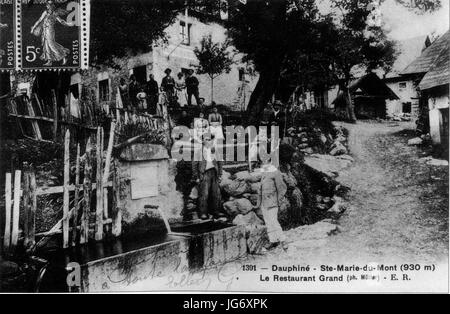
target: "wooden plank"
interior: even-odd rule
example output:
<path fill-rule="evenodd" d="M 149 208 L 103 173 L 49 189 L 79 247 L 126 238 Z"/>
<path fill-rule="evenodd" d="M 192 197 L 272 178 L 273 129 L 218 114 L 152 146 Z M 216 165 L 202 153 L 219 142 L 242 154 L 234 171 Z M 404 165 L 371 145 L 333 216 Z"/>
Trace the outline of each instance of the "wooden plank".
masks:
<path fill-rule="evenodd" d="M 13 204 L 12 223 L 11 246 L 12 247 L 13 247 L 17 246 L 19 233 L 19 221 L 20 205 L 20 201 L 21 177 L 22 173 L 19 169 L 15 171 L 14 186 L 14 200 Z"/>
<path fill-rule="evenodd" d="M 12 178 L 11 173 L 6 173 L 5 176 L 5 223 L 4 244 L 4 250 L 8 251 L 10 247 L 11 243 L 11 220 L 12 198 L 12 181 L 11 183 Z"/>
<path fill-rule="evenodd" d="M 23 187 L 24 185 L 23 191 L 24 223 L 24 245 L 27 249 L 29 242 L 29 236 L 30 214 L 31 210 L 30 183 L 30 174 L 29 170 L 28 165 L 25 164 L 24 166 Z"/>
<path fill-rule="evenodd" d="M 108 144 L 105 161 L 105 165 L 104 169 L 102 182 L 103 190 L 103 218 L 106 219 L 109 217 L 108 209 L 109 205 L 108 196 L 108 190 L 105 186 L 110 176 L 111 161 L 112 157 L 112 152 L 114 143 L 115 135 L 116 124 L 113 120 L 111 123 L 109 137 Z M 104 228 L 106 228 L 106 233 L 109 234 L 111 230 L 110 226 L 108 225 Z"/>
<path fill-rule="evenodd" d="M 120 194 L 120 185 L 117 165 L 115 162 L 115 165 L 113 173 L 113 193 L 112 216 L 113 221 L 112 226 L 112 235 L 116 237 L 120 236 L 122 232 L 122 212 L 120 206 L 119 208 Z"/>
<path fill-rule="evenodd" d="M 62 234 L 61 226 L 62 224 L 62 220 L 58 222 L 58 224 L 54 226 L 59 228 L 51 228 L 53 229 L 49 231 L 36 234 L 36 237 L 50 237 L 55 235 Z M 105 225 L 111 225 L 113 222 L 114 221 L 110 218 L 103 221 L 104 226 Z M 95 223 L 89 223 L 89 227 L 95 228 Z M 77 230 L 81 230 L 81 226 L 77 226 L 76 229 Z M 73 232 L 73 227 L 72 226 L 69 230 Z M 73 208 L 70 213 L 72 214 L 73 212 Z"/>
<path fill-rule="evenodd" d="M 38 188 L 37 193 L 38 196 L 47 195 L 58 194 L 62 194 L 63 192 L 63 186 L 57 186 L 53 187 L 44 187 Z M 71 192 L 75 191 L 75 185 L 69 185 L 68 188 L 69 192 Z M 102 187 L 111 187 L 112 185 L 112 181 L 108 181 L 107 184 Z M 98 184 L 94 183 L 92 185 L 92 190 L 96 190 Z M 84 191 L 84 190 L 83 186 L 79 186 L 80 191 Z"/>
<path fill-rule="evenodd" d="M 56 141 L 57 141 L 57 137 L 58 121 L 58 111 L 57 100 L 55 90 L 52 90 L 52 96 L 53 114 L 53 140 Z"/>
<path fill-rule="evenodd" d="M 92 151 L 91 140 L 89 137 L 86 147 L 86 151 L 85 156 L 86 154 L 84 173 L 84 180 L 83 184 L 84 190 L 83 207 L 83 211 L 81 219 L 80 239 L 80 243 L 83 244 L 87 242 L 89 238 L 89 220 L 90 214 L 91 202 L 92 180 L 91 182 L 92 174 Z"/>
<path fill-rule="evenodd" d="M 70 132 L 71 131 L 67 130 L 65 135 L 64 148 L 64 163 L 63 196 L 63 248 L 67 248 L 69 245 L 69 201 L 70 203 L 69 196 L 69 192 L 68 187 L 70 184 Z"/>
<path fill-rule="evenodd" d="M 54 120 L 54 119 L 46 117 L 38 116 L 23 115 L 12 113 L 7 114 L 11 117 L 19 118 L 23 119 L 32 120 L 42 121 L 49 122 L 53 122 Z"/>
<path fill-rule="evenodd" d="M 102 184 L 103 176 L 102 178 L 103 162 L 103 158 L 102 154 L 103 150 L 103 129 L 99 127 L 97 134 L 97 141 L 96 164 L 97 167 L 96 172 L 96 181 L 97 185 L 96 200 L 97 200 L 96 205 L 96 219 L 95 240 L 100 242 L 103 238 L 103 189 Z"/>
<path fill-rule="evenodd" d="M 36 192 L 37 188 L 36 177 L 34 170 L 29 174 L 30 194 L 30 210 L 28 220 L 28 242 L 26 246 L 29 248 L 33 247 L 35 244 L 35 240 L 36 222 L 35 220 L 37 208 L 37 197 Z"/>
<path fill-rule="evenodd" d="M 104 187 L 108 181 L 110 175 L 111 161 L 115 135 L 116 123 L 112 121 L 111 125 L 107 151 L 105 160 L 105 164 L 103 176 L 102 180 L 103 192 L 104 193 L 103 198 L 103 218 L 108 218 L 108 189 Z M 108 225 L 107 230 L 109 227 Z M 109 232 L 109 230 L 106 231 Z"/>
<path fill-rule="evenodd" d="M 33 130 L 34 130 L 36 139 L 41 140 L 42 138 L 39 125 L 35 120 L 31 120 L 33 121 L 31 122 Z M 28 99 L 25 100 L 25 101 L 28 111 L 29 116 L 34 117 L 36 116 L 30 100 Z"/>
<path fill-rule="evenodd" d="M 75 186 L 74 201 L 75 202 L 74 207 L 72 230 L 72 246 L 76 246 L 77 232 L 78 219 L 79 207 L 80 181 L 80 146 L 78 143 L 77 147 L 76 162 Z"/>
<path fill-rule="evenodd" d="M 14 99 L 10 99 L 9 104 L 10 102 L 10 110 L 12 113 L 17 115 L 18 113 L 17 108 L 17 104 L 15 100 Z M 22 134 L 22 135 L 26 135 L 26 134 L 23 128 L 22 123 L 20 120 L 21 119 L 16 118 L 16 123 L 18 126 Z"/>

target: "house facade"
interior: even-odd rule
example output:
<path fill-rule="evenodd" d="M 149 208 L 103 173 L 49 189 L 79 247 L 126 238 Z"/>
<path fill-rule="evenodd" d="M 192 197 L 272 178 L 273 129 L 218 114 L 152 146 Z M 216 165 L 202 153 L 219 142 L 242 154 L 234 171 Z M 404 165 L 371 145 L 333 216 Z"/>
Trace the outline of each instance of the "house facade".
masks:
<path fill-rule="evenodd" d="M 383 78 L 383 80 L 386 84 L 399 98 L 399 99 L 387 101 L 387 116 L 393 117 L 392 116 L 403 113 L 407 113 L 414 117 L 417 117 L 419 104 L 418 84 L 420 81 L 418 76 L 414 74 L 401 75 L 401 72 L 423 52 L 431 43 L 428 36 L 420 36 L 400 41 L 397 47 L 399 54 L 390 72 L 386 73 Z"/>
<path fill-rule="evenodd" d="M 417 87 L 420 92 L 420 100 L 421 110 L 428 111 L 429 129 L 433 143 L 437 145 L 444 144 L 448 145 L 449 105 L 450 64 L 449 60 L 450 46 L 450 30 L 436 40 L 427 48 L 423 51 L 421 55 L 405 68 L 401 75 L 415 75 L 421 78 Z"/>

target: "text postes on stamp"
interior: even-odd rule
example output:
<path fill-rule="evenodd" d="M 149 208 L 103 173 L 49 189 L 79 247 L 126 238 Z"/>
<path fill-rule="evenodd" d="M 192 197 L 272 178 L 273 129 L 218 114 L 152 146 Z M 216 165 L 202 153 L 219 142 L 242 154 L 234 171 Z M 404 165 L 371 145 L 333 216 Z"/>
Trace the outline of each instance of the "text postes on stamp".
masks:
<path fill-rule="evenodd" d="M 24 70 L 46 70 L 57 69 L 76 70 L 82 68 L 88 53 L 82 53 L 82 35 L 83 23 L 86 14 L 82 15 L 82 4 L 84 5 L 85 0 L 21 0 L 20 11 L 21 34 L 20 61 L 19 67 Z"/>
<path fill-rule="evenodd" d="M 9 70 L 13 70 L 15 67 L 15 6 L 13 0 L 5 0 L 0 2 L 0 71 Z"/>

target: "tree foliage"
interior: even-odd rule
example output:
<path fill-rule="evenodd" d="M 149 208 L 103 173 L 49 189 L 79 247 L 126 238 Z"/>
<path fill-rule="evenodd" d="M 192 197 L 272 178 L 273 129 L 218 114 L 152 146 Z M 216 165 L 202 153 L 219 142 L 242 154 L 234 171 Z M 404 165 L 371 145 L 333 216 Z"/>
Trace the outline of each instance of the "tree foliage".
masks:
<path fill-rule="evenodd" d="M 214 79 L 224 73 L 229 73 L 231 69 L 231 65 L 233 64 L 233 59 L 229 50 L 228 42 L 222 43 L 213 42 L 212 35 L 207 35 L 202 38 L 200 43 L 200 47 L 195 47 L 194 52 L 199 62 L 197 69 L 197 74 L 206 74 L 210 77 L 211 83 L 211 102 L 214 98 Z"/>
<path fill-rule="evenodd" d="M 233 59 L 229 50 L 229 46 L 226 42 L 224 43 L 217 43 L 213 42 L 211 34 L 201 38 L 200 47 L 195 47 L 194 52 L 199 62 L 199 66 L 197 68 L 197 74 L 206 74 L 212 79 L 217 77 L 224 73 L 229 73 L 231 69 L 231 65 L 233 64 Z"/>

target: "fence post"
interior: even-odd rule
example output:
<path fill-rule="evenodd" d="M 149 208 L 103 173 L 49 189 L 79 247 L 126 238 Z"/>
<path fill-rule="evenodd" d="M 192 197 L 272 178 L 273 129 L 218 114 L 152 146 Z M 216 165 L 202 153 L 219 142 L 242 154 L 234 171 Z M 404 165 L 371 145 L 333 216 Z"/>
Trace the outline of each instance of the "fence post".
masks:
<path fill-rule="evenodd" d="M 58 120 L 58 111 L 57 100 L 55 90 L 51 90 L 52 94 L 53 112 L 53 120 L 54 118 L 53 125 L 53 139 L 56 143 L 57 140 L 57 136 Z"/>
<path fill-rule="evenodd" d="M 16 170 L 15 172 L 14 185 L 14 200 L 13 204 L 12 223 L 11 246 L 12 247 L 13 247 L 17 246 L 19 234 L 19 215 L 20 211 L 21 187 L 21 174 L 22 174 L 20 170 Z"/>
<path fill-rule="evenodd" d="M 37 207 L 37 188 L 35 172 L 31 169 L 29 170 L 27 180 L 29 185 L 28 186 L 27 191 L 28 196 L 27 197 L 28 205 L 25 206 L 26 212 L 26 217 L 25 226 L 26 230 L 25 235 L 25 248 L 29 249 L 35 246 L 35 235 L 36 231 L 35 224 L 35 219 Z"/>
<path fill-rule="evenodd" d="M 103 155 L 102 157 L 103 149 L 103 128 L 99 127 L 97 133 L 97 140 L 96 163 L 97 167 L 96 172 L 96 209 L 95 240 L 100 242 L 103 238 L 103 186 L 102 182 L 103 178 L 102 176 L 103 168 Z"/>
<path fill-rule="evenodd" d="M 72 228 L 72 246 L 76 246 L 77 233 L 78 221 L 78 215 L 80 206 L 79 205 L 80 180 L 80 144 L 77 145 L 76 163 L 75 186 L 74 203 L 75 201 L 74 207 L 74 211 Z"/>
<path fill-rule="evenodd" d="M 5 176 L 5 223 L 4 244 L 4 250 L 7 251 L 9 250 L 11 243 L 11 220 L 12 198 L 12 184 L 11 179 L 12 181 L 11 173 L 6 173 Z"/>
<path fill-rule="evenodd" d="M 91 204 L 92 182 L 92 152 L 91 139 L 89 138 L 86 145 L 85 158 L 84 178 L 83 187 L 83 210 L 81 219 L 80 238 L 80 244 L 83 244 L 87 242 L 89 238 L 89 223 Z"/>
<path fill-rule="evenodd" d="M 121 210 L 119 206 L 120 194 L 120 187 L 118 169 L 117 162 L 114 163 L 113 180 L 113 193 L 112 216 L 112 220 L 113 218 L 112 225 L 112 232 L 113 236 L 117 237 L 121 235 L 122 229 L 122 214 Z"/>
<path fill-rule="evenodd" d="M 23 193 L 24 215 L 24 244 L 25 248 L 28 248 L 29 240 L 30 242 L 29 234 L 31 205 L 30 188 L 30 174 L 29 167 L 27 163 L 24 163 L 23 187 Z"/>
<path fill-rule="evenodd" d="M 70 229 L 69 222 L 69 196 L 70 174 L 70 132 L 68 129 L 65 134 L 64 147 L 64 168 L 63 191 L 63 221 L 62 225 L 63 233 L 63 248 L 67 248 L 69 245 L 69 227 Z"/>
<path fill-rule="evenodd" d="M 113 120 L 113 122 L 111 122 L 110 132 L 107 151 L 105 160 L 105 164 L 103 176 L 102 181 L 103 186 L 107 185 L 110 174 L 112 152 L 114 144 L 115 132 L 116 124 Z M 108 189 L 104 187 L 103 192 L 103 215 L 106 220 L 108 217 Z M 111 229 L 109 225 L 106 226 L 107 232 L 108 233 L 109 233 Z"/>

